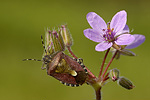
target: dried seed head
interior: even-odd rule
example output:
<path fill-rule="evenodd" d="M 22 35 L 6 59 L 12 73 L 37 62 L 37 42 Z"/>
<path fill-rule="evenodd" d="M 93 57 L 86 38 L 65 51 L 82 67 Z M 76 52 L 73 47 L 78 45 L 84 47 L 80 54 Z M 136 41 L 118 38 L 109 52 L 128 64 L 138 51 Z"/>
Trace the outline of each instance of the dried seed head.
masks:
<path fill-rule="evenodd" d="M 53 43 L 54 49 L 55 52 L 62 51 L 66 50 L 65 49 L 64 43 L 62 38 L 60 34 L 59 34 L 54 30 L 51 35 Z"/>
<path fill-rule="evenodd" d="M 67 29 L 67 25 L 62 25 L 60 30 L 60 34 L 61 34 L 64 41 L 65 46 L 68 47 L 72 46 L 73 42 L 71 35 L 68 28 Z"/>
<path fill-rule="evenodd" d="M 63 39 L 60 33 L 55 30 L 51 31 L 52 30 L 48 29 L 46 31 L 45 43 L 45 47 L 46 53 L 45 51 L 44 55 L 51 55 L 55 53 L 60 51 L 64 51 L 65 49 L 65 47 Z"/>

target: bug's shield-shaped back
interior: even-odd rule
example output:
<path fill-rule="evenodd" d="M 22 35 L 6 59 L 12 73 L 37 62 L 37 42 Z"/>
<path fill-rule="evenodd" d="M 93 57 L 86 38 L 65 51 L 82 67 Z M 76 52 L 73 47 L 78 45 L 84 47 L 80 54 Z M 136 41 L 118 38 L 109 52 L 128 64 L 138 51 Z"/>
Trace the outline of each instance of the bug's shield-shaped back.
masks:
<path fill-rule="evenodd" d="M 52 59 L 52 60 L 47 66 L 47 71 L 48 75 L 52 76 L 60 81 L 64 84 L 68 86 L 77 86 L 81 85 L 86 82 L 87 75 L 87 71 L 86 73 L 84 66 L 83 68 L 84 64 L 83 66 L 82 62 L 78 62 L 74 59 L 70 57 L 67 55 L 66 55 L 62 52 L 58 52 Z"/>

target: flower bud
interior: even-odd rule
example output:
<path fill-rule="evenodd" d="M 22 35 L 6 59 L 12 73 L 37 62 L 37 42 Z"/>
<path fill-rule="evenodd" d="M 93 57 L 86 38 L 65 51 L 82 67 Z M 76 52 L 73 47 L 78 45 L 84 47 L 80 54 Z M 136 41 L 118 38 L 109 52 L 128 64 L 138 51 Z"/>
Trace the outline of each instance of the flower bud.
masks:
<path fill-rule="evenodd" d="M 109 75 L 111 76 L 109 76 L 112 80 L 114 82 L 119 79 L 119 70 L 115 68 L 111 70 L 110 71 Z"/>
<path fill-rule="evenodd" d="M 65 46 L 68 47 L 72 46 L 72 42 L 73 43 L 71 35 L 67 27 L 67 25 L 62 25 L 61 28 L 60 33 L 63 39 Z"/>
<path fill-rule="evenodd" d="M 118 52 L 115 57 L 116 59 L 119 59 L 120 58 L 120 55 L 125 55 L 125 56 L 136 56 L 136 54 L 126 49 L 124 49 L 125 46 L 124 45 L 122 45 L 120 50 L 118 50 Z M 111 51 L 113 55 L 117 51 L 117 49 L 111 48 Z M 123 48 L 123 49 L 122 49 Z"/>
<path fill-rule="evenodd" d="M 128 50 L 124 49 L 119 51 L 122 55 L 132 56 L 136 56 L 136 54 Z"/>
<path fill-rule="evenodd" d="M 134 88 L 135 87 L 131 81 L 124 77 L 121 77 L 120 79 L 119 77 L 118 84 L 125 88 L 129 90 Z"/>

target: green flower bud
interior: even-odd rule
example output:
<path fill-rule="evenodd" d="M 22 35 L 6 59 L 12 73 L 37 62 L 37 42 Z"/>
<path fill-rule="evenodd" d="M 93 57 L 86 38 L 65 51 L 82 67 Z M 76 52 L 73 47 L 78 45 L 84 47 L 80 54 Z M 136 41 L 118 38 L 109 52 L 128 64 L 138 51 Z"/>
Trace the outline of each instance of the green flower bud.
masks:
<path fill-rule="evenodd" d="M 118 84 L 125 88 L 129 90 L 134 88 L 135 87 L 131 81 L 124 77 L 121 77 L 120 79 L 119 77 Z"/>
<path fill-rule="evenodd" d="M 72 46 L 73 42 L 71 35 L 68 28 L 67 29 L 67 25 L 62 25 L 61 28 L 60 33 L 63 39 L 65 46 L 68 47 Z"/>
<path fill-rule="evenodd" d="M 126 45 L 121 45 L 120 47 L 122 48 L 118 49 L 118 53 L 117 54 L 115 57 L 117 59 L 121 58 L 120 57 L 120 55 L 131 56 L 135 56 L 137 55 L 133 52 L 126 49 L 125 50 Z M 112 49 L 110 49 L 113 55 L 117 50 L 117 49 L 116 49 L 112 47 L 110 48 Z"/>
<path fill-rule="evenodd" d="M 109 76 L 111 80 L 112 78 L 112 82 L 113 80 L 114 82 L 119 79 L 119 70 L 115 68 L 111 70 L 110 71 Z"/>
<path fill-rule="evenodd" d="M 132 56 L 136 56 L 136 54 L 128 50 L 124 49 L 119 51 L 122 55 Z"/>

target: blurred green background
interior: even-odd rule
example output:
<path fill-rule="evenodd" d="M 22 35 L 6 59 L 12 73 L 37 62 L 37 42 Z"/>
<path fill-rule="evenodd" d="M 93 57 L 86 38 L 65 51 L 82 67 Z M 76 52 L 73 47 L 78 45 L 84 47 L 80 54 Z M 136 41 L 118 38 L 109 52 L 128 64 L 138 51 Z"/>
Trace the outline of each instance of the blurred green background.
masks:
<path fill-rule="evenodd" d="M 132 51 L 138 55 L 136 57 L 132 57 L 122 56 L 120 60 L 115 60 L 111 66 L 111 68 L 116 68 L 120 69 L 121 75 L 126 77 L 133 81 L 136 87 L 132 90 L 126 90 L 122 88 L 115 83 L 111 82 L 105 85 L 102 89 L 102 100 L 150 100 L 150 70 L 149 65 L 150 57 L 150 49 L 149 45 L 150 41 L 150 25 L 149 27 L 150 19 L 150 1 L 146 0 L 4 0 L 0 2 L 0 66 L 0 100 L 94 100 L 95 96 L 92 87 L 85 85 L 81 87 L 75 88 L 65 86 L 61 84 L 57 80 L 52 77 L 48 76 L 45 70 L 41 70 L 42 62 L 37 62 L 31 61 L 23 62 L 22 59 L 27 58 L 34 58 L 41 59 L 43 52 L 43 48 L 41 44 L 40 36 L 45 34 L 44 31 L 47 27 L 56 28 L 57 30 L 57 26 L 67 23 L 72 35 L 74 40 L 74 45 L 71 47 L 76 55 L 84 59 L 84 64 L 97 76 L 100 68 L 100 66 L 105 52 L 95 52 L 95 45 L 98 44 L 93 42 L 84 37 L 83 30 L 90 27 L 86 20 L 86 13 L 93 11 L 103 17 L 106 22 L 110 21 L 115 13 L 121 10 L 126 10 L 128 14 L 128 21 L 127 23 L 131 30 L 134 29 L 134 34 L 142 34 L 146 36 L 146 41 L 140 46 Z"/>

